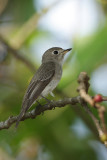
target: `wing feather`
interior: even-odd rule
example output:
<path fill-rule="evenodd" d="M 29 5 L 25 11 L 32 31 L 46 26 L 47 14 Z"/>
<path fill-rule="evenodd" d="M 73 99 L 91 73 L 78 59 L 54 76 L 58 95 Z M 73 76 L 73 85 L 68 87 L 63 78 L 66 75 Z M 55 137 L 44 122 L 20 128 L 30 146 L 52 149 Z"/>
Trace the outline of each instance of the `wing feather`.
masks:
<path fill-rule="evenodd" d="M 17 127 L 19 122 L 25 113 L 30 107 L 34 102 L 41 94 L 42 92 L 49 83 L 53 77 L 55 73 L 55 63 L 53 62 L 46 62 L 48 63 L 43 63 L 37 71 L 33 78 L 32 79 L 30 83 L 23 99 L 22 108 L 17 121 L 16 126 Z"/>

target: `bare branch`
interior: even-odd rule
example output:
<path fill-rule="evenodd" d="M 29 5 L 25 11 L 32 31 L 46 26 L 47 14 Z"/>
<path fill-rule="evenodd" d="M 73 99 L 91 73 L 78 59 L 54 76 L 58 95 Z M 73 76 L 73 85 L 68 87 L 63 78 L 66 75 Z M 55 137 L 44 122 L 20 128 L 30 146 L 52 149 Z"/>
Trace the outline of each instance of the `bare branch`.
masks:
<path fill-rule="evenodd" d="M 74 105 L 81 102 L 81 97 L 79 96 L 77 97 L 71 98 L 67 98 L 62 100 L 56 101 L 51 101 L 50 104 L 47 104 L 43 106 L 37 106 L 35 110 L 34 108 L 31 112 L 27 112 L 22 118 L 21 121 L 24 121 L 26 119 L 33 118 L 31 119 L 35 118 L 42 113 L 47 110 L 51 110 L 55 108 L 56 107 L 60 107 L 58 108 L 64 107 L 69 104 Z M 11 125 L 17 121 L 18 116 L 10 116 L 6 121 L 0 122 L 0 130 L 4 129 L 8 129 Z"/>
<path fill-rule="evenodd" d="M 93 121 L 99 134 L 99 137 L 102 142 L 107 146 L 107 133 L 105 121 L 104 116 L 105 111 L 105 107 L 104 107 L 98 103 L 96 103 L 94 102 L 92 97 L 88 94 L 89 83 L 88 82 L 89 78 L 85 72 L 81 72 L 78 79 L 79 87 L 78 86 L 78 91 L 80 95 L 80 96 L 75 97 L 71 98 L 67 98 L 57 101 L 52 101 L 48 104 L 44 105 L 43 106 L 39 105 L 34 109 L 32 111 L 28 112 L 22 117 L 21 121 L 24 121 L 26 119 L 32 118 L 32 119 L 37 117 L 39 115 L 45 111 L 55 109 L 53 108 L 60 107 L 58 108 L 64 107 L 69 104 L 69 105 L 77 107 L 77 104 L 81 104 L 85 110 L 91 118 Z M 2 122 L 0 122 L 0 130 L 4 129 L 8 129 L 13 124 L 16 122 L 17 122 L 18 116 L 10 116 L 8 119 Z M 93 107 L 94 107 L 98 110 L 99 116 L 101 123 L 99 123 L 99 121 L 94 115 L 89 108 L 87 104 L 88 103 Z"/>
<path fill-rule="evenodd" d="M 100 126 L 99 121 L 93 114 L 89 108 L 87 104 L 88 103 L 85 103 L 83 104 L 84 108 L 88 114 L 89 114 L 93 121 L 97 129 L 100 136 L 104 135 L 103 134 L 103 132 Z"/>

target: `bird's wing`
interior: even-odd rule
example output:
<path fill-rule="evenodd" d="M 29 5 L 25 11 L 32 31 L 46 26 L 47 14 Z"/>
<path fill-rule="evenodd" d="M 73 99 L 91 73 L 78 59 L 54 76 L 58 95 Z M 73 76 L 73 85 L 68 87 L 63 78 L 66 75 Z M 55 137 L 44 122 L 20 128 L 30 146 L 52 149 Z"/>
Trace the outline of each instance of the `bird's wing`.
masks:
<path fill-rule="evenodd" d="M 32 105 L 32 104 L 40 95 L 44 89 L 49 83 L 53 77 L 55 73 L 55 63 L 53 62 L 49 62 L 47 63 L 43 63 L 38 70 L 32 79 L 30 84 L 25 95 L 25 99 L 29 99 L 30 100 L 30 104 L 28 105 Z"/>
<path fill-rule="evenodd" d="M 34 102 L 41 94 L 42 92 L 49 83 L 53 77 L 55 73 L 55 63 L 53 62 L 46 62 L 48 63 L 43 63 L 37 71 L 33 78 L 32 79 L 25 94 L 22 105 L 22 108 L 18 118 L 18 120 L 16 124 L 16 126 L 17 126 L 22 117 L 29 108 Z"/>

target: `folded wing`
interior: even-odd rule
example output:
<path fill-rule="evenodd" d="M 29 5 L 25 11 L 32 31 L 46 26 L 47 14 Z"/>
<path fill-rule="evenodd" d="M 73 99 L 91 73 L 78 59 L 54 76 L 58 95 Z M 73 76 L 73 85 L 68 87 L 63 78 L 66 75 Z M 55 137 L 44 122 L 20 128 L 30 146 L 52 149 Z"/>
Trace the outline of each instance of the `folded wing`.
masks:
<path fill-rule="evenodd" d="M 55 73 L 55 63 L 53 62 L 46 62 L 48 63 L 43 63 L 37 71 L 33 78 L 32 79 L 25 94 L 22 105 L 22 108 L 17 121 L 16 126 L 17 127 L 19 122 L 25 113 L 35 101 L 41 94 L 42 92 L 48 84 L 49 84 L 53 77 Z"/>

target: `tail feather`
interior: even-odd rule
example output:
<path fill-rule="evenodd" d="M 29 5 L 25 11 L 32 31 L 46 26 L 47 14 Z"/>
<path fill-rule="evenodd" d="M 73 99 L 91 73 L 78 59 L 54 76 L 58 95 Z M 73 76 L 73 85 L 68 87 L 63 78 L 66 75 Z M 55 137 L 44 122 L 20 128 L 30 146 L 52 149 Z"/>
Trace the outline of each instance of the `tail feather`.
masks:
<path fill-rule="evenodd" d="M 15 127 L 16 128 L 17 128 L 20 121 L 25 114 L 28 109 L 29 109 L 30 105 L 29 101 L 25 101 L 22 106 L 21 112 L 20 113 L 17 119 L 17 121 Z"/>
<path fill-rule="evenodd" d="M 17 119 L 17 121 L 15 127 L 16 129 L 18 126 L 20 121 L 25 114 L 26 111 L 25 108 L 22 108 L 22 109 Z"/>

